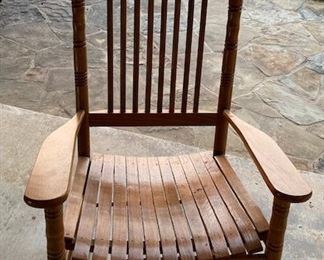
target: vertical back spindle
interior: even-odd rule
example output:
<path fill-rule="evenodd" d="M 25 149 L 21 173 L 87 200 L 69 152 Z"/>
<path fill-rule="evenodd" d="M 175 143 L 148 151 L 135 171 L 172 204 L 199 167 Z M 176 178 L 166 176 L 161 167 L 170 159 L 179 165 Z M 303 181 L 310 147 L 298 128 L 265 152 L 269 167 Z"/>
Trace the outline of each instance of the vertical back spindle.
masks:
<path fill-rule="evenodd" d="M 187 108 L 188 89 L 189 85 L 190 65 L 191 55 L 192 39 L 193 25 L 194 13 L 194 9 L 195 1 L 193 0 L 189 0 L 188 7 L 187 28 L 186 41 L 185 58 L 184 71 L 183 84 L 182 101 L 181 112 L 186 114 Z"/>
<path fill-rule="evenodd" d="M 107 68 L 108 72 L 107 70 L 108 96 L 108 113 L 112 113 L 114 108 L 114 99 L 113 94 L 114 96 L 113 83 L 113 32 L 114 34 L 113 27 L 113 0 L 107 0 Z"/>
<path fill-rule="evenodd" d="M 164 76 L 165 56 L 165 50 L 166 32 L 167 14 L 167 10 L 168 0 L 162 0 L 161 13 L 161 17 L 160 38 L 160 44 L 159 63 L 159 67 L 158 88 L 158 93 L 157 108 L 157 112 L 160 113 L 162 112 L 163 102 L 163 94 Z"/>
<path fill-rule="evenodd" d="M 198 44 L 198 50 L 196 68 L 195 86 L 194 95 L 194 100 L 193 111 L 194 113 L 198 113 L 199 103 L 200 89 L 201 81 L 201 77 L 203 58 L 204 48 L 205 32 L 206 24 L 207 10 L 208 0 L 202 0 L 201 6 L 200 23 L 199 35 Z"/>
<path fill-rule="evenodd" d="M 174 17 L 173 32 L 172 56 L 171 74 L 170 95 L 170 100 L 169 111 L 170 113 L 174 113 L 175 107 L 175 98 L 176 86 L 177 70 L 178 54 L 179 34 L 180 19 L 181 11 L 181 1 L 175 1 Z"/>
<path fill-rule="evenodd" d="M 145 113 L 149 113 L 150 112 L 151 102 L 151 95 L 152 75 L 152 64 L 153 44 L 153 32 L 154 12 L 154 0 L 148 0 L 148 12 L 147 33 L 147 48 L 146 61 L 147 59 L 146 66 L 146 80 L 145 101 Z"/>
<path fill-rule="evenodd" d="M 120 111 L 121 113 L 125 113 L 126 107 L 126 54 L 127 26 L 127 0 L 120 0 L 120 27 L 121 25 L 120 32 Z"/>
<path fill-rule="evenodd" d="M 231 101 L 235 68 L 236 62 L 237 50 L 238 36 L 240 23 L 240 19 L 242 4 L 242 0 L 229 0 L 228 18 L 225 45 L 223 57 L 222 71 L 220 88 L 219 93 L 218 109 L 219 117 L 219 122 L 216 128 L 215 140 L 214 145 L 214 155 L 221 155 L 225 153 L 227 139 L 228 123 L 225 118 L 223 114 L 224 110 L 230 109 L 231 105 Z"/>
<path fill-rule="evenodd" d="M 73 43 L 74 65 L 75 82 L 76 102 L 76 111 L 85 110 L 85 115 L 79 132 L 78 141 L 78 147 L 79 155 L 86 156 L 90 156 L 90 147 L 89 124 L 89 118 L 88 114 L 89 110 L 88 91 L 87 74 L 87 54 L 86 47 L 85 24 L 85 5 L 84 0 L 72 0 L 73 26 Z"/>
<path fill-rule="evenodd" d="M 138 112 L 138 96 L 139 76 L 139 58 L 140 38 L 140 12 L 141 0 L 135 0 L 134 3 L 134 42 L 133 63 L 134 63 L 133 70 L 133 112 L 136 113 Z"/>

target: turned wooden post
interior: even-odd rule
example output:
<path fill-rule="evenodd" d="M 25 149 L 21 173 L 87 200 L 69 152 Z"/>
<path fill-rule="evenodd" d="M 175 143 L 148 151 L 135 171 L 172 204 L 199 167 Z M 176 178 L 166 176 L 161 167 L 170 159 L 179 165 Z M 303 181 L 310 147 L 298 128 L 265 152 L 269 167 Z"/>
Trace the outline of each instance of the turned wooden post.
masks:
<path fill-rule="evenodd" d="M 44 209 L 45 213 L 46 226 L 47 248 L 47 258 L 50 260 L 61 260 L 65 259 L 65 252 L 64 235 L 63 212 L 63 206 L 62 205 L 52 208 L 48 208 Z"/>
<path fill-rule="evenodd" d="M 238 36 L 239 32 L 241 11 L 242 5 L 242 0 L 229 0 L 228 16 L 226 36 L 223 58 L 221 80 L 220 88 L 219 92 L 218 105 L 219 123 L 217 124 L 215 137 L 214 144 L 214 155 L 221 155 L 225 153 L 227 139 L 228 123 L 225 118 L 223 114 L 224 110 L 230 109 L 231 103 L 233 84 L 236 61 L 237 51 Z"/>
<path fill-rule="evenodd" d="M 75 81 L 76 101 L 76 111 L 85 110 L 85 115 L 79 133 L 78 143 L 78 147 L 79 155 L 84 156 L 90 156 L 90 147 L 89 124 L 89 114 L 88 116 L 89 108 L 88 94 L 87 71 L 87 55 L 86 46 L 85 23 L 85 4 L 84 0 L 72 0 L 73 22 L 73 42 L 74 64 Z"/>
<path fill-rule="evenodd" d="M 270 260 L 277 260 L 281 259 L 282 251 L 283 251 L 284 237 L 285 232 L 287 223 L 287 219 L 289 211 L 290 203 L 279 199 L 274 197 L 272 213 L 270 224 L 269 232 L 266 244 L 266 258 Z"/>

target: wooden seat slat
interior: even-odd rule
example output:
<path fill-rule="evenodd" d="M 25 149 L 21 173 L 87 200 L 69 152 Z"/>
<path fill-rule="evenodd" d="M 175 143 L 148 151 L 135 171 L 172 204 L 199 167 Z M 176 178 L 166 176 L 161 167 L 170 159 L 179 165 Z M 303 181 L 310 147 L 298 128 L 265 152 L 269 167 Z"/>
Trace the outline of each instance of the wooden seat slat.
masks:
<path fill-rule="evenodd" d="M 113 201 L 114 199 L 113 220 L 112 248 L 111 259 L 126 259 L 127 250 L 128 230 L 126 201 L 127 201 L 126 182 L 126 160 L 124 156 L 115 156 L 114 186 Z"/>
<path fill-rule="evenodd" d="M 163 187 L 162 181 L 160 175 L 160 170 L 158 162 L 156 158 L 148 158 L 148 162 L 152 191 L 153 198 L 155 210 L 157 216 L 159 229 L 160 233 L 161 241 L 163 256 L 168 259 L 175 259 L 177 256 L 176 242 L 176 238 L 171 219 L 166 200 Z"/>
<path fill-rule="evenodd" d="M 140 189 L 140 194 L 141 206 L 143 222 L 145 242 L 146 256 L 149 259 L 160 259 L 160 245 L 159 243 L 160 239 L 159 230 L 157 222 L 157 219 L 154 206 L 151 185 L 150 180 L 150 176 L 147 162 L 146 158 L 137 158 L 138 172 L 139 181 Z"/>
<path fill-rule="evenodd" d="M 251 219 L 257 231 L 264 237 L 269 229 L 269 225 L 262 213 L 261 210 L 254 201 L 243 186 L 241 182 L 231 166 L 225 156 L 214 156 L 215 159 L 219 167 L 230 185 L 243 206 L 247 213 Z"/>
<path fill-rule="evenodd" d="M 94 230 L 95 228 L 97 213 L 97 199 L 102 170 L 103 159 L 101 155 L 97 155 L 92 160 L 86 187 L 85 192 L 80 219 L 79 228 L 77 232 L 77 237 L 75 247 L 72 254 L 72 259 L 83 259 L 88 257 L 90 253 L 90 247 L 92 246 Z"/>
<path fill-rule="evenodd" d="M 172 171 L 167 158 L 159 158 L 158 160 L 160 167 L 162 179 L 168 205 L 173 223 L 173 225 L 177 240 L 181 258 L 186 259 L 194 259 L 195 255 L 191 239 L 192 235 L 188 226 L 187 220 L 182 208 L 174 181 Z"/>
<path fill-rule="evenodd" d="M 98 203 L 98 212 L 94 250 L 92 260 L 101 260 L 106 259 L 109 249 L 109 241 L 111 240 L 112 232 L 112 217 L 111 219 L 113 196 L 113 184 L 114 166 L 114 156 L 110 155 L 105 155 L 100 186 L 99 196 Z"/>
<path fill-rule="evenodd" d="M 70 194 L 66 202 L 64 216 L 65 230 L 64 228 L 65 235 L 65 239 L 66 247 L 70 249 L 74 246 L 76 236 L 76 232 L 78 224 L 82 206 L 83 200 L 83 194 L 86 181 L 87 173 L 88 173 L 89 161 L 90 161 L 88 157 L 79 157 L 77 166 Z"/>
<path fill-rule="evenodd" d="M 140 195 L 138 179 L 138 175 L 137 162 L 135 157 L 127 157 L 126 161 L 127 175 L 127 193 L 128 225 L 128 240 L 129 246 L 128 255 L 129 259 L 143 259 L 143 249 L 144 241 L 143 226 L 141 210 Z"/>
<path fill-rule="evenodd" d="M 210 248 L 208 237 L 203 223 L 201 219 L 193 197 L 188 184 L 180 162 L 177 157 L 170 157 L 169 160 L 172 170 L 175 181 L 182 204 L 190 227 L 194 243 L 198 258 L 207 259 L 212 258 L 212 252 Z"/>
<path fill-rule="evenodd" d="M 80 220 L 80 225 L 86 225 L 78 229 L 75 249 L 71 253 L 73 259 L 86 259 L 90 256 L 94 259 L 161 259 L 206 259 L 221 258 L 231 256 L 245 256 L 247 252 L 257 252 L 262 250 L 260 239 L 247 213 L 242 207 L 237 196 L 245 192 L 244 187 L 237 191 L 233 191 L 223 174 L 213 157 L 210 153 L 199 153 L 188 155 L 182 155 L 178 157 L 130 157 L 107 155 L 92 158 L 89 174 Z"/>
<path fill-rule="evenodd" d="M 203 188 L 214 211 L 221 226 L 225 236 L 231 252 L 234 255 L 244 253 L 245 249 L 244 244 L 240 236 L 239 232 L 233 219 L 217 189 L 212 180 L 199 154 L 191 154 L 190 158 L 194 166 Z"/>
<path fill-rule="evenodd" d="M 230 187 L 221 171 L 218 167 L 213 158 L 211 154 L 201 153 L 202 157 L 207 169 L 219 191 L 221 195 L 223 200 L 227 206 L 229 211 L 234 219 L 243 239 L 246 248 L 248 252 L 253 252 L 261 250 L 262 248 L 258 235 L 251 221 L 245 212 L 239 201 Z"/>

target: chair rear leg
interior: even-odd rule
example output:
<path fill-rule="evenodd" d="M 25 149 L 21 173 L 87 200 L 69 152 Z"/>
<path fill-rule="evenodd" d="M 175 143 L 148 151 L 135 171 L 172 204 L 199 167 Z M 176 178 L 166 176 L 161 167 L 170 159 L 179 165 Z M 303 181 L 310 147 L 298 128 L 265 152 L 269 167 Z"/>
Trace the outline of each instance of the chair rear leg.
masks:
<path fill-rule="evenodd" d="M 289 211 L 290 203 L 279 199 L 274 197 L 273 205 L 272 214 L 270 222 L 269 233 L 267 238 L 266 247 L 266 259 L 277 260 L 281 259 L 282 251 L 283 251 L 284 237 L 287 224 L 287 219 Z"/>
<path fill-rule="evenodd" d="M 45 212 L 46 227 L 47 247 L 47 258 L 50 260 L 61 260 L 65 259 L 65 252 L 64 235 L 63 212 L 63 206 L 62 205 L 52 208 L 47 208 L 44 210 Z"/>

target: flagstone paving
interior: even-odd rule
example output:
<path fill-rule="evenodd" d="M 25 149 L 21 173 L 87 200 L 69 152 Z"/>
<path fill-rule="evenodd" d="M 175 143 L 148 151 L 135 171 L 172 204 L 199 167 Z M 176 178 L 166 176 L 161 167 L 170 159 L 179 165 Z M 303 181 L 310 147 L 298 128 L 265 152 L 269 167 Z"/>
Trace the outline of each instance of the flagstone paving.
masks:
<path fill-rule="evenodd" d="M 298 168 L 323 173 L 324 169 L 324 1 L 306 0 L 245 0 L 242 16 L 242 22 L 233 101 L 233 110 L 247 121 L 271 135 L 291 158 Z M 10 105 L 61 116 L 70 117 L 74 112 L 74 100 L 71 11 L 70 0 L 2 0 L 0 6 L 0 102 Z M 93 110 L 106 108 L 107 94 L 105 88 L 107 78 L 106 63 L 106 0 L 86 0 L 87 18 L 88 54 L 90 105 Z M 226 19 L 226 0 L 212 0 L 209 4 L 205 43 L 205 49 L 201 96 L 201 110 L 216 111 Z M 212 149 L 214 131 L 213 127 L 179 127 L 157 128 L 132 128 L 128 130 L 207 149 Z M 133 1 L 128 0 L 129 17 L 128 22 L 127 77 L 127 97 L 128 107 L 131 108 L 132 77 Z M 167 106 L 171 68 L 172 32 L 174 1 L 170 0 L 168 8 L 167 41 L 167 56 L 166 60 L 164 105 Z M 153 71 L 153 86 L 152 109 L 156 108 L 160 11 L 160 1 L 156 1 L 155 6 L 154 48 Z M 145 85 L 147 0 L 142 0 L 140 67 L 141 94 Z M 183 60 L 185 51 L 186 15 L 187 1 L 182 0 L 182 11 L 180 23 L 179 72 L 183 72 Z M 118 38 L 119 14 L 118 1 L 114 1 L 114 26 L 116 31 L 114 39 L 116 55 L 114 65 L 118 74 L 119 44 Z M 230 132 L 229 152 L 241 154 L 245 151 L 237 136 Z M 189 108 L 192 108 L 193 88 L 196 64 L 192 63 L 189 93 Z M 196 54 L 199 27 L 197 21 L 194 24 L 193 61 Z M 177 97 L 176 104 L 179 109 L 181 98 L 182 76 L 177 79 Z M 195 19 L 199 22 L 199 10 L 201 1 L 196 0 Z M 143 109 L 145 100 L 139 99 L 139 104 Z M 119 83 L 117 75 L 114 80 L 117 88 Z M 115 91 L 117 99 L 119 91 Z"/>

